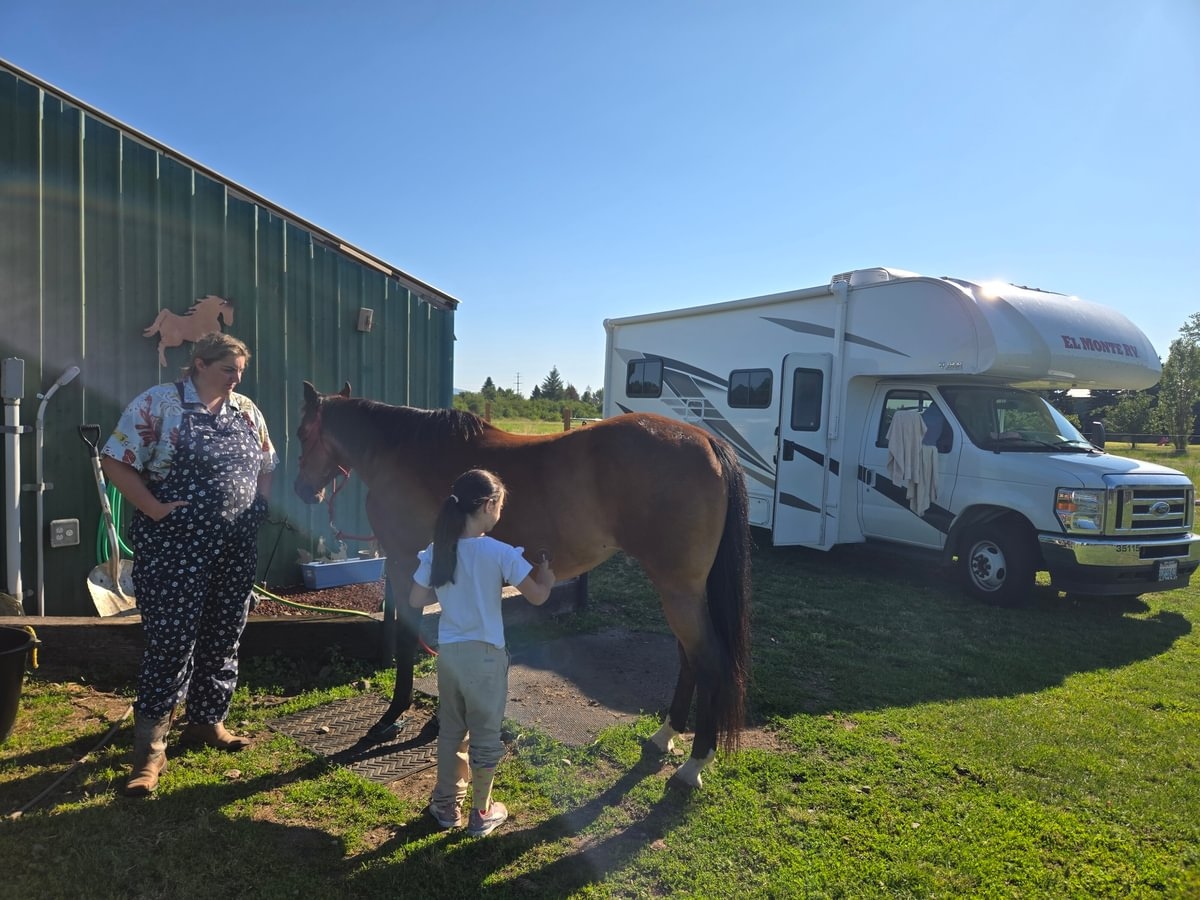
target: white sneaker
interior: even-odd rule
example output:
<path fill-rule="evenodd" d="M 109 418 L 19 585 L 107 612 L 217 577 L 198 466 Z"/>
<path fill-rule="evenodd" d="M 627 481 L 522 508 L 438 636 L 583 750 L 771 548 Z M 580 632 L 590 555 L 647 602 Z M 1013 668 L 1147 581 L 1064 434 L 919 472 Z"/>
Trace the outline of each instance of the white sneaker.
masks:
<path fill-rule="evenodd" d="M 506 821 L 508 814 L 505 804 L 493 801 L 486 812 L 475 809 L 471 810 L 467 832 L 470 836 L 479 837 L 486 836 Z"/>

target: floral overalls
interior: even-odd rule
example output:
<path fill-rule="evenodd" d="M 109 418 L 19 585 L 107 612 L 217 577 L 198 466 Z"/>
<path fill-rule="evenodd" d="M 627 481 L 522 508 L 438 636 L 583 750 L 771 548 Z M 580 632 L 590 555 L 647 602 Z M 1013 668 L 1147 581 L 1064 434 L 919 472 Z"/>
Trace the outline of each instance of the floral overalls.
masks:
<path fill-rule="evenodd" d="M 168 714 L 186 696 L 188 721 L 202 725 L 224 721 L 238 678 L 237 652 L 249 606 L 250 594 L 257 568 L 257 531 L 267 512 L 267 503 L 256 490 L 263 457 L 261 442 L 244 415 L 227 402 L 215 416 L 203 408 L 185 406 L 175 457 L 166 479 L 148 486 L 160 502 L 188 501 L 157 522 L 139 511 L 134 514 L 129 533 L 135 550 L 133 582 L 146 642 L 138 683 L 137 712 L 155 720 Z M 183 399 L 183 384 L 175 385 Z"/>

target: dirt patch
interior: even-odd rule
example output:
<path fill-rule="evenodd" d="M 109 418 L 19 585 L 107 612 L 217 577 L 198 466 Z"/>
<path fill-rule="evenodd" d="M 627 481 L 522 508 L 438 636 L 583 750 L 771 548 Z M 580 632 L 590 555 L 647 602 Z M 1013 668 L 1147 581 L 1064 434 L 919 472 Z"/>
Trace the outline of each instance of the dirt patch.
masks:
<path fill-rule="evenodd" d="M 537 643 L 513 643 L 508 716 L 522 724 L 533 726 L 570 745 L 588 744 L 600 730 L 613 724 L 632 723 L 641 714 L 663 714 L 669 704 L 677 673 L 676 643 L 670 635 L 614 629 L 595 635 L 584 635 Z M 323 609 L 343 609 L 374 613 L 382 609 L 386 581 L 371 582 L 310 591 L 301 586 L 271 591 L 282 598 L 319 609 L 307 610 L 269 599 L 261 600 L 254 613 L 268 616 L 320 616 Z M 743 749 L 786 750 L 786 742 L 771 730 L 758 726 L 746 729 L 740 738 Z M 537 615 L 537 611 L 521 603 L 504 607 L 509 624 Z M 422 639 L 436 649 L 437 613 L 423 616 Z M 427 676 L 417 680 L 417 689 L 436 697 L 436 676 Z M 423 791 L 428 773 L 419 773 L 401 780 L 407 787 L 416 782 Z M 689 751 L 690 734 L 680 742 Z"/>

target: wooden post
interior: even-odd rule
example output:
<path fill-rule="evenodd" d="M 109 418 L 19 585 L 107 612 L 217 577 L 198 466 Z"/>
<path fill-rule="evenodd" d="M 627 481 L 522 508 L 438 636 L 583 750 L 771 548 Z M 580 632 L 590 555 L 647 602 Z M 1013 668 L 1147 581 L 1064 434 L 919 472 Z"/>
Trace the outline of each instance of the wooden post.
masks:
<path fill-rule="evenodd" d="M 490 423 L 492 419 L 492 404 L 490 400 L 485 401 L 484 417 L 485 421 Z"/>
<path fill-rule="evenodd" d="M 571 426 L 571 411 L 569 407 L 562 407 L 561 412 L 564 432 L 570 430 Z"/>

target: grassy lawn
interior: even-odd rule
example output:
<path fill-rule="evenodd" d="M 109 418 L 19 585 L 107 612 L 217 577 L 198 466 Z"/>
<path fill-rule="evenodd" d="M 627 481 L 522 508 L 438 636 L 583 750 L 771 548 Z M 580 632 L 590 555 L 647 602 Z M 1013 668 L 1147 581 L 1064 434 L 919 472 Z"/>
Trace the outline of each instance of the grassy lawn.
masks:
<path fill-rule="evenodd" d="M 1042 585 L 1026 610 L 997 610 L 967 602 L 944 574 L 850 547 L 833 551 L 771 550 L 756 533 L 751 721 L 769 732 L 735 755 L 719 756 L 698 793 L 670 790 L 666 779 L 678 763 L 642 750 L 657 718 L 607 730 L 592 746 L 575 749 L 515 725 L 496 789 L 513 814 L 505 828 L 481 841 L 436 830 L 422 812 L 423 798 L 375 784 L 315 757 L 263 724 L 280 715 L 366 690 L 390 693 L 391 673 L 365 670 L 336 656 L 300 665 L 277 658 L 246 660 L 231 721 L 257 736 L 257 746 L 233 758 L 207 751 L 175 756 L 156 797 L 129 801 L 115 794 L 126 772 L 131 729 L 127 721 L 108 745 L 93 751 L 130 698 L 131 686 L 92 675 L 70 683 L 28 678 L 15 731 L 0 751 L 0 814 L 26 806 L 87 752 L 86 760 L 19 818 L 0 822 L 1 895 L 17 897 L 796 897 L 1200 897 L 1200 634 L 1200 586 L 1124 601 L 1073 602 Z M 618 557 L 592 573 L 590 607 L 583 613 L 509 631 L 513 645 L 611 626 L 666 630 L 656 600 L 636 565 Z M 1129 454 L 1179 467 L 1177 460 L 1141 446 Z M 647 692 L 656 702 L 668 688 L 653 684 Z"/>
<path fill-rule="evenodd" d="M 497 418 L 492 420 L 492 424 L 503 430 L 518 434 L 544 434 L 561 433 L 563 429 L 562 420 L 507 419 Z"/>

